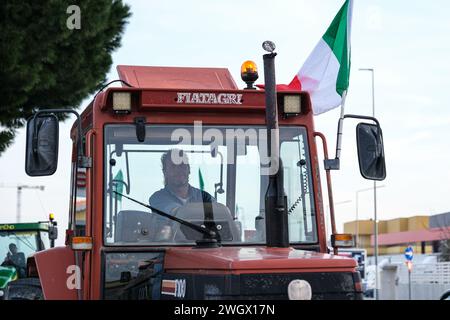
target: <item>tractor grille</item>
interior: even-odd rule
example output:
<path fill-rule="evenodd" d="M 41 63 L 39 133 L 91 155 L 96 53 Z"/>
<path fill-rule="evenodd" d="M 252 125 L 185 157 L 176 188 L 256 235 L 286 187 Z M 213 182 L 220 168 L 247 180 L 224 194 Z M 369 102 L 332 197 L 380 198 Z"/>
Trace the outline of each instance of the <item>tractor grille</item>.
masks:
<path fill-rule="evenodd" d="M 355 290 L 355 282 L 360 280 L 359 273 L 327 273 L 300 273 L 266 274 L 218 275 L 188 275 L 172 274 L 163 276 L 165 279 L 170 278 L 178 279 L 182 278 L 186 279 L 186 292 L 185 299 L 225 300 L 287 300 L 288 296 L 287 289 L 290 282 L 296 279 L 306 280 L 312 287 L 312 300 L 358 300 L 362 299 L 362 293 Z"/>

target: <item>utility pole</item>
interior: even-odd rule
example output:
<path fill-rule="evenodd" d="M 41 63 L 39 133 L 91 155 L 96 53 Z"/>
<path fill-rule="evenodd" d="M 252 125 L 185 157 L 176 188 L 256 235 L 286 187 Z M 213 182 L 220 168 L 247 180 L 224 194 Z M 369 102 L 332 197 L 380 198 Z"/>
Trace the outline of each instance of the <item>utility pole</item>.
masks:
<path fill-rule="evenodd" d="M 379 300 L 378 291 L 378 236 L 378 230 L 377 207 L 377 201 L 376 182 L 374 179 L 373 183 L 374 205 L 374 251 L 375 261 L 376 277 L 375 300 Z M 371 72 L 372 84 L 372 116 L 375 117 L 375 97 L 374 74 L 374 68 L 360 68 L 359 71 L 367 71 Z"/>
<path fill-rule="evenodd" d="M 358 240 L 359 236 L 359 222 L 358 224 L 359 218 L 359 211 L 358 207 L 359 201 L 359 193 L 366 191 L 370 191 L 373 190 L 373 187 L 369 187 L 371 188 L 366 188 L 355 191 L 356 205 L 355 230 L 355 245 L 357 248 L 359 244 Z M 382 188 L 386 186 L 384 185 L 379 185 L 381 186 L 376 185 L 375 188 Z"/>
<path fill-rule="evenodd" d="M 332 234 L 330 233 L 328 229 L 329 229 L 328 227 L 329 223 L 328 222 L 328 218 L 330 215 L 330 206 L 328 203 L 326 207 L 327 208 L 326 212 L 329 213 L 325 216 L 326 230 L 327 238 L 330 239 L 328 235 Z M 346 200 L 342 201 L 336 202 L 334 204 L 335 207 L 342 204 L 350 203 L 353 201 L 351 200 Z"/>

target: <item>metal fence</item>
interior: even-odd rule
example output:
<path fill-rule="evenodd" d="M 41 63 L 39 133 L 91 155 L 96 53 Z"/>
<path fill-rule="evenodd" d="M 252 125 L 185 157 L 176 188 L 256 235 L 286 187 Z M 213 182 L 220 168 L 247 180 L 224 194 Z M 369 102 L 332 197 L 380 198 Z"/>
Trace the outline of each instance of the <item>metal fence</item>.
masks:
<path fill-rule="evenodd" d="M 450 288 L 450 262 L 437 262 L 439 263 L 419 264 L 414 264 L 411 274 L 411 299 L 416 300 L 438 300 L 444 292 Z M 409 286 L 408 269 L 404 263 L 393 263 L 381 268 L 380 273 L 381 278 L 380 289 L 380 297 L 384 299 L 405 300 L 409 299 Z"/>
<path fill-rule="evenodd" d="M 411 274 L 411 283 L 416 284 L 446 284 L 450 285 L 450 262 L 440 262 L 433 264 L 420 264 L 414 265 Z M 399 271 L 399 283 L 408 283 L 408 273 L 406 266 L 402 265 Z"/>
<path fill-rule="evenodd" d="M 412 272 L 412 283 L 445 284 L 450 284 L 450 262 L 444 262 L 442 263 L 438 263 L 434 265 L 428 266 L 417 266 L 417 270 Z"/>

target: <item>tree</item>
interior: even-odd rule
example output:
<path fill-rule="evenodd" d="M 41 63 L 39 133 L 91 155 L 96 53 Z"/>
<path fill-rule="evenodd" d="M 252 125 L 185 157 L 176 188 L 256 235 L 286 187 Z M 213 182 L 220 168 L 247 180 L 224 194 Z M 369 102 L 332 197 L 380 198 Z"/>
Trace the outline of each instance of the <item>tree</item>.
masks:
<path fill-rule="evenodd" d="M 74 109 L 78 108 L 83 99 L 103 86 L 112 63 L 111 53 L 120 46 L 121 40 L 125 25 L 131 14 L 128 6 L 123 4 L 121 0 L 86 0 L 80 1 L 68 0 L 28 0 L 24 1 L 2 0 L 0 7 L 0 148 L 0 155 L 12 143 L 18 128 L 22 127 L 30 116 L 39 109 L 56 108 Z M 69 7 L 80 9 L 72 12 Z M 73 22 L 79 22 L 78 30 Z"/>
<path fill-rule="evenodd" d="M 434 216 L 433 227 L 439 229 L 440 233 L 440 241 L 438 242 L 439 246 L 439 253 L 440 251 L 439 261 L 446 262 L 450 261 L 450 226 L 449 213 L 444 213 L 446 214 L 442 214 Z"/>
<path fill-rule="evenodd" d="M 440 253 L 441 251 L 440 261 L 450 262 L 450 239 L 445 239 L 447 240 L 441 240 L 440 245 Z"/>

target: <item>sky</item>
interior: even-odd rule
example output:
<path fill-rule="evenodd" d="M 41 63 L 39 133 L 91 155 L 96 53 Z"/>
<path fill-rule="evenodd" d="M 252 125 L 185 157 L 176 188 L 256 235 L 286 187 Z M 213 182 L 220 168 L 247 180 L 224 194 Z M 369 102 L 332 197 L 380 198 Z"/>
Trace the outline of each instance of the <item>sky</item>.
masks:
<path fill-rule="evenodd" d="M 373 68 L 375 76 L 375 115 L 379 119 L 384 136 L 387 176 L 377 190 L 377 217 L 382 220 L 419 215 L 432 215 L 450 211 L 450 82 L 449 78 L 450 24 L 448 17 L 450 3 L 446 0 L 421 1 L 417 0 L 374 0 L 368 1 L 354 0 L 352 35 L 352 61 L 349 90 L 345 109 L 346 113 L 372 115 L 372 86 L 370 72 L 359 71 L 359 68 Z M 263 83 L 262 41 L 271 40 L 276 44 L 277 83 L 289 83 L 324 33 L 342 4 L 344 0 L 248 1 L 199 1 L 137 1 L 126 1 L 131 7 L 132 14 L 124 34 L 121 47 L 113 55 L 113 65 L 107 77 L 111 80 L 117 79 L 116 66 L 121 64 L 134 65 L 169 66 L 227 67 L 240 87 L 244 87 L 239 75 L 240 66 L 244 60 L 253 60 L 260 66 L 261 76 L 258 82 Z M 73 119 L 60 124 L 59 166 L 56 173 L 51 177 L 29 178 L 24 171 L 25 132 L 20 130 L 14 144 L 0 158 L 0 223 L 15 221 L 17 201 L 15 185 L 22 184 L 32 186 L 45 186 L 45 190 L 23 189 L 21 200 L 22 221 L 46 220 L 49 212 L 54 212 L 60 226 L 60 238 L 57 243 L 62 243 L 68 217 L 71 143 L 69 133 Z M 363 179 L 359 172 L 355 140 L 355 120 L 345 120 L 340 171 L 332 172 L 333 187 L 338 231 L 343 231 L 343 222 L 354 220 L 357 211 L 361 220 L 374 218 L 373 190 L 357 191 L 373 187 L 373 182 Z M 340 113 L 339 108 L 315 117 L 315 128 L 327 136 L 330 157 L 335 155 L 337 123 Z M 80 112 L 89 104 L 90 96 L 79 108 Z M 324 174 L 321 189 L 326 190 Z M 356 193 L 360 200 L 356 208 Z M 327 207 L 326 197 L 323 205 Z"/>

